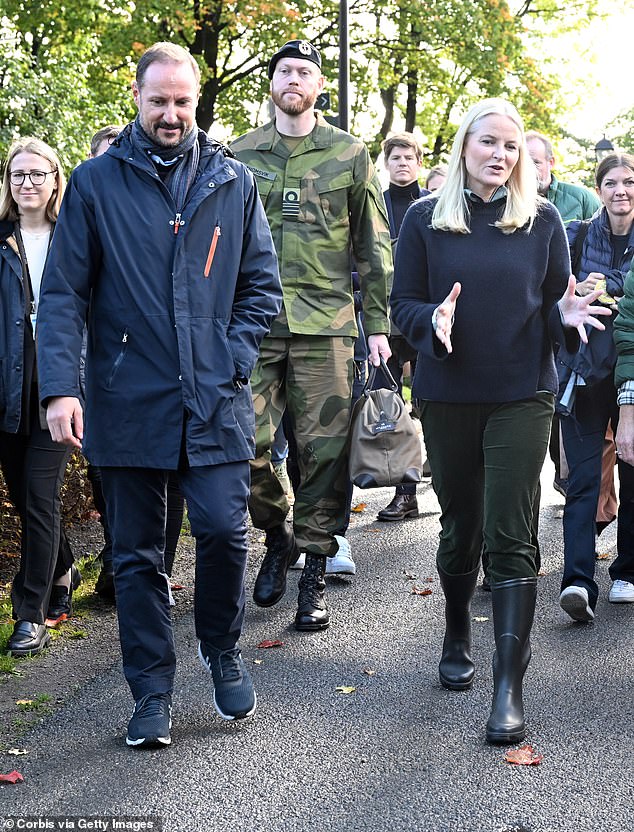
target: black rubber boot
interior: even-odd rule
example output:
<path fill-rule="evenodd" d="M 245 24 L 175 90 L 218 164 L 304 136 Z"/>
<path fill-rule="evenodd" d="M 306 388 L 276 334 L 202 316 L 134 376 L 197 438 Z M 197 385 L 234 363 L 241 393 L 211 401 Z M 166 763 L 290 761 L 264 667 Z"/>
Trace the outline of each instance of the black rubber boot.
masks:
<path fill-rule="evenodd" d="M 452 690 L 465 690 L 471 687 L 474 675 L 474 666 L 471 656 L 471 617 L 470 604 L 476 585 L 479 571 L 478 567 L 468 574 L 451 575 L 438 568 L 439 577 L 445 596 L 445 610 L 446 628 L 442 654 L 439 666 L 440 683 L 446 688 Z"/>
<path fill-rule="evenodd" d="M 256 604 L 261 607 L 271 607 L 280 601 L 286 590 L 286 579 L 288 568 L 298 560 L 300 554 L 296 543 L 293 531 L 289 524 L 285 522 L 266 531 L 266 544 L 267 550 L 260 568 L 254 587 L 253 597 Z"/>
<path fill-rule="evenodd" d="M 305 566 L 299 582 L 299 589 L 298 608 L 295 619 L 295 628 L 300 631 L 315 631 L 328 628 L 330 620 L 329 611 L 325 599 L 325 570 L 326 558 L 307 553 Z"/>
<path fill-rule="evenodd" d="M 532 577 L 514 579 L 492 584 L 492 600 L 496 649 L 493 660 L 494 690 L 492 709 L 486 728 L 487 742 L 498 744 L 507 744 L 519 742 L 525 737 L 526 731 L 522 694 L 522 682 L 531 657 L 530 636 L 535 611 L 537 579 Z"/>

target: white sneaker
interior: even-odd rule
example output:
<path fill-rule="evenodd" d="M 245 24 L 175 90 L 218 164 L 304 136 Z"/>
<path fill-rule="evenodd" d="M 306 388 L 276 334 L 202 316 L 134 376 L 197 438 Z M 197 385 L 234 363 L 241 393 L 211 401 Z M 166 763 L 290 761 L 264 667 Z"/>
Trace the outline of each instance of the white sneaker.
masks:
<path fill-rule="evenodd" d="M 291 565 L 288 569 L 299 570 L 303 570 L 305 565 L 306 552 L 301 552 L 299 557 L 295 564 Z"/>
<path fill-rule="evenodd" d="M 609 593 L 608 600 L 613 603 L 634 603 L 634 584 L 630 582 L 621 580 L 615 580 L 613 583 Z"/>
<path fill-rule="evenodd" d="M 339 547 L 337 554 L 333 557 L 327 557 L 325 574 L 341 574 L 354 575 L 356 572 L 356 566 L 352 558 L 350 546 L 347 540 L 343 536 L 334 535 Z"/>
<path fill-rule="evenodd" d="M 561 607 L 573 620 L 581 622 L 591 622 L 594 618 L 594 612 L 589 605 L 588 591 L 582 587 L 573 585 L 566 588 L 561 592 L 559 602 Z"/>

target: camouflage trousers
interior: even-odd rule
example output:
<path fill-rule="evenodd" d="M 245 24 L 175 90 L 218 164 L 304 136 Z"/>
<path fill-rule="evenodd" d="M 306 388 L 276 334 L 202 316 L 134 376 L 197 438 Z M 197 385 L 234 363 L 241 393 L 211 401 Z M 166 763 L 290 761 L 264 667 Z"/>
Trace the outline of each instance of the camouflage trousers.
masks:
<path fill-rule="evenodd" d="M 271 463 L 271 448 L 275 432 L 286 409 L 294 431 L 301 482 L 294 504 L 294 528 L 299 550 L 322 555 L 334 555 L 338 549 L 333 534 L 341 526 L 346 516 L 346 491 L 348 476 L 346 445 L 354 370 L 353 337 L 338 337 L 293 335 L 287 338 L 266 337 L 261 344 L 259 358 L 251 378 L 256 424 L 256 458 L 251 464 L 251 491 L 249 507 L 253 524 L 259 529 L 267 529 L 283 523 L 291 507 Z"/>

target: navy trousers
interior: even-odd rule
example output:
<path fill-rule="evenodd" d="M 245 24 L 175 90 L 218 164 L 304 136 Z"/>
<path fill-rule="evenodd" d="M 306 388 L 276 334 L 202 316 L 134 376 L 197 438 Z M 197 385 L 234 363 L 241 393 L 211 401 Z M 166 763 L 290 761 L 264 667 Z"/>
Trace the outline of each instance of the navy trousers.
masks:
<path fill-rule="evenodd" d="M 587 389 L 580 388 L 577 392 L 574 417 L 561 418 L 562 435 L 569 468 L 568 486 L 563 521 L 564 543 L 564 571 L 561 590 L 572 585 L 586 587 L 590 605 L 594 610 L 598 597 L 598 587 L 594 579 L 596 552 L 596 515 L 601 483 L 603 444 L 607 426 L 611 422 L 615 433 L 617 428 L 619 411 L 612 376 Z M 611 565 L 609 572 L 611 578 L 634 582 L 634 467 L 618 461 L 619 481 L 620 481 L 617 538 L 617 557 Z"/>
<path fill-rule="evenodd" d="M 170 614 L 168 578 L 164 561 L 168 470 L 101 466 L 102 482 L 112 540 L 113 564 L 124 674 L 135 700 L 149 693 L 171 693 L 175 670 L 175 653 Z M 247 556 L 247 505 L 250 483 L 248 461 L 210 466 L 186 468 L 178 472 L 180 487 L 187 502 L 192 535 L 196 538 L 195 601 L 195 628 L 198 639 L 219 649 L 233 649 L 241 635 L 245 602 L 244 580 Z"/>

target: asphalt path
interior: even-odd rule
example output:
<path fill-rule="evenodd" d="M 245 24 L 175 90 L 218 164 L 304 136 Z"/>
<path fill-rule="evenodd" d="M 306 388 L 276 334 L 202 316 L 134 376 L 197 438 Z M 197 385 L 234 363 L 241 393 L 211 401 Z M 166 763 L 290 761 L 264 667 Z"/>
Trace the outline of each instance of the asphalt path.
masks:
<path fill-rule="evenodd" d="M 292 573 L 288 593 L 274 609 L 260 610 L 249 600 L 242 649 L 258 691 L 258 711 L 249 723 L 229 725 L 214 714 L 209 683 L 197 660 L 191 612 L 177 618 L 175 629 L 178 659 L 171 748 L 146 752 L 127 748 L 123 739 L 132 704 L 114 648 L 112 666 L 80 690 L 66 705 L 20 741 L 30 752 L 22 758 L 2 758 L 3 770 L 18 767 L 25 777 L 24 784 L 0 786 L 0 816 L 73 818 L 74 828 L 112 829 L 94 821 L 111 817 L 160 817 L 165 831 L 341 832 L 345 830 L 451 832 L 625 832 L 634 829 L 634 649 L 634 606 L 607 603 L 609 559 L 596 564 L 601 593 L 595 624 L 573 624 L 557 605 L 562 566 L 561 499 L 551 488 L 552 470 L 548 463 L 544 471 L 541 534 L 544 575 L 540 578 L 532 661 L 526 678 L 525 697 L 530 742 L 544 757 L 539 766 L 518 767 L 504 762 L 505 748 L 487 746 L 483 735 L 492 693 L 491 662 L 493 635 L 489 595 L 478 589 L 472 607 L 477 678 L 470 692 L 447 692 L 439 685 L 437 667 L 443 632 L 443 597 L 434 571 L 439 509 L 430 484 L 419 486 L 420 519 L 394 524 L 377 524 L 375 514 L 392 497 L 389 488 L 355 493 L 354 503 L 367 502 L 366 510 L 353 516 L 349 538 L 358 568 L 355 578 L 329 578 L 327 596 L 332 612 L 332 626 L 322 634 L 296 633 L 290 626 L 295 612 L 297 572 Z M 600 551 L 615 554 L 615 529 L 609 528 L 600 539 Z M 283 647 L 262 650 L 256 646 L 264 639 L 282 639 Z M 257 571 L 253 558 L 248 571 L 249 593 Z M 433 589 L 426 597 L 411 592 L 414 585 Z"/>

